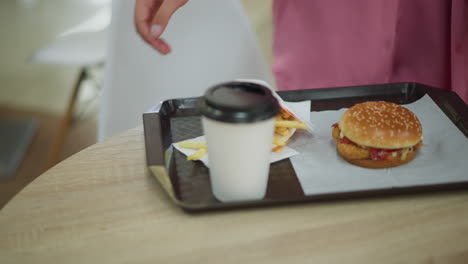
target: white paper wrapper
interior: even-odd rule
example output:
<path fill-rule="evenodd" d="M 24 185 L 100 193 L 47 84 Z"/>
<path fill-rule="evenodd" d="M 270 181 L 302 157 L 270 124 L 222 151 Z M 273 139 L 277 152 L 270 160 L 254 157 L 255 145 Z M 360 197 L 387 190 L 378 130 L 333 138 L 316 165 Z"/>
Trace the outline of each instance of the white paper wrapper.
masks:
<path fill-rule="evenodd" d="M 311 133 L 313 132 L 313 126 L 309 118 L 310 111 L 310 101 L 298 102 L 287 102 L 282 99 L 271 87 L 268 83 L 262 80 L 252 79 L 238 79 L 235 81 L 239 81 L 255 83 L 262 85 L 271 89 L 273 94 L 278 101 L 281 107 L 293 115 L 296 119 L 305 123 L 307 128 L 307 131 Z M 309 106 L 307 109 L 306 106 L 307 105 Z"/>
<path fill-rule="evenodd" d="M 412 104 L 404 105 L 415 113 L 421 122 L 423 129 L 424 145 L 419 151 L 415 159 L 409 163 L 401 166 L 387 169 L 368 169 L 355 166 L 343 160 L 337 153 L 335 147 L 335 141 L 331 135 L 331 125 L 339 121 L 346 108 L 336 111 L 310 112 L 310 119 L 315 127 L 313 136 L 298 130 L 288 145 L 297 150 L 301 154 L 290 158 L 304 192 L 306 195 L 363 190 L 372 190 L 384 188 L 418 186 L 453 182 L 468 181 L 468 140 L 432 100 L 429 96 L 425 96 Z"/>
<path fill-rule="evenodd" d="M 271 155 L 270 159 L 270 163 L 273 163 L 293 156 L 299 154 L 297 151 L 287 146 L 286 146 L 279 152 L 272 152 Z M 187 156 L 194 154 L 197 150 L 188 149 L 179 147 L 178 144 L 179 142 L 175 143 L 173 143 L 173 146 Z M 185 142 L 189 141 L 190 142 L 206 142 L 204 136 L 201 136 L 196 138 L 185 140 L 183 141 Z M 204 164 L 205 166 L 209 167 L 208 157 L 209 153 L 208 153 L 200 159 Z M 230 150 L 225 150 L 228 151 Z"/>
<path fill-rule="evenodd" d="M 310 133 L 312 129 L 312 125 L 310 123 L 310 101 L 298 102 L 286 102 L 281 100 L 282 107 L 286 107 L 289 111 L 301 121 L 306 122 L 308 129 L 305 133 Z M 296 150 L 290 147 L 286 146 L 278 152 L 272 152 L 270 160 L 270 164 L 299 154 Z M 187 156 L 194 154 L 197 150 L 188 149 L 184 148 L 180 148 L 178 145 L 179 141 L 175 143 L 173 143 L 174 147 L 180 151 Z M 201 142 L 205 142 L 205 136 L 200 136 L 200 137 L 189 139 L 183 141 Z M 239 81 L 244 81 L 258 83 L 270 87 L 266 82 L 258 80 L 236 80 Z M 208 156 L 209 153 L 199 160 L 205 164 L 205 166 L 209 167 Z M 281 140 L 288 141 L 292 137 L 294 137 L 295 132 L 290 135 L 286 137 L 282 137 Z M 279 96 L 274 91 L 273 91 L 275 96 Z"/>
<path fill-rule="evenodd" d="M 312 134 L 312 126 L 309 119 L 310 113 L 310 101 L 296 102 L 288 102 L 282 101 L 281 103 L 281 107 L 287 108 L 289 113 L 290 113 L 297 118 L 296 119 L 300 121 L 305 122 L 307 127 L 307 131 Z M 285 142 L 288 142 L 291 137 L 295 134 L 298 129 L 294 128 L 290 128 L 289 130 L 289 134 L 286 136 L 279 136 L 277 133 L 276 136 Z M 276 92 L 274 94 L 277 96 Z"/>

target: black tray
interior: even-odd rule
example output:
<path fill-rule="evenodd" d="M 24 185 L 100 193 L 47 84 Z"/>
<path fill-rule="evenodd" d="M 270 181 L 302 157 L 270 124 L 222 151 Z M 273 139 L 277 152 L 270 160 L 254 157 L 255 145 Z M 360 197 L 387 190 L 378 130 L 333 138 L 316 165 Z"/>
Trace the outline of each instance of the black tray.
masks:
<path fill-rule="evenodd" d="M 393 188 L 374 190 L 365 190 L 314 195 L 304 195 L 289 158 L 271 165 L 266 195 L 264 199 L 241 202 L 224 203 L 217 200 L 212 193 L 208 168 L 200 162 L 187 161 L 184 155 L 172 147 L 172 143 L 202 135 L 200 114 L 197 107 L 200 98 L 184 98 L 164 101 L 143 114 L 146 155 L 148 167 L 161 184 L 174 203 L 188 211 L 199 211 L 217 209 L 254 206 L 345 198 L 349 198 L 440 190 L 458 189 L 468 187 L 468 182 L 451 183 L 412 187 Z M 400 83 L 394 84 L 360 86 L 277 92 L 286 101 L 298 101 L 311 100 L 311 111 L 334 110 L 351 106 L 357 103 L 373 100 L 383 100 L 403 104 L 411 103 L 428 94 L 432 99 L 464 134 L 468 138 L 468 107 L 455 93 L 438 89 L 415 83 Z"/>

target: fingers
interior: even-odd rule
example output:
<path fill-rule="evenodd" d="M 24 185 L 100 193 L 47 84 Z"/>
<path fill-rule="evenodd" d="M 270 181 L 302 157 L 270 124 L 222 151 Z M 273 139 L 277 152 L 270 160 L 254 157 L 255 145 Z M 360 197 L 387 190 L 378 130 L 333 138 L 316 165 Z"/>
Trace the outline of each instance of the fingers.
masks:
<path fill-rule="evenodd" d="M 162 54 L 168 54 L 171 50 L 170 46 L 162 39 L 156 38 L 151 37 L 150 32 L 150 28 L 151 22 L 153 18 L 153 14 L 158 10 L 161 5 L 162 1 L 160 0 L 136 0 L 135 8 L 134 13 L 134 21 L 136 29 L 138 33 L 142 38 L 146 42 L 152 47 L 156 50 Z"/>
<path fill-rule="evenodd" d="M 171 47 L 165 40 L 160 38 L 161 35 L 165 29 L 171 17 L 177 9 L 185 4 L 189 0 L 136 0 L 134 17 L 136 29 L 140 36 L 151 46 L 162 54 L 166 54 L 171 51 Z"/>
<path fill-rule="evenodd" d="M 155 39 L 151 40 L 151 46 L 157 50 L 161 53 L 165 55 L 171 52 L 171 48 L 170 46 L 164 39 L 160 38 L 159 39 Z"/>
<path fill-rule="evenodd" d="M 159 37 L 165 29 L 171 17 L 177 9 L 184 5 L 189 0 L 164 0 L 154 16 L 151 22 L 150 35 L 154 38 L 159 38 Z"/>
<path fill-rule="evenodd" d="M 136 0 L 134 12 L 134 21 L 137 31 L 142 38 L 149 44 L 151 39 L 150 32 L 150 22 L 152 21 L 154 12 L 161 6 L 161 2 L 156 0 Z"/>

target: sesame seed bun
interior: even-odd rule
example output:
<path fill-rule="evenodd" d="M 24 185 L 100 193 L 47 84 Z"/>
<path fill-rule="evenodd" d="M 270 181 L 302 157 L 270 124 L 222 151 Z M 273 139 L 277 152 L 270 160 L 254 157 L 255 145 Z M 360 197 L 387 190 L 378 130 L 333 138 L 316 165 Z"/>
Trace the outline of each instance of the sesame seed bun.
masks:
<path fill-rule="evenodd" d="M 395 149 L 411 147 L 419 143 L 422 139 L 422 127 L 417 117 L 411 111 L 404 107 L 397 104 L 381 101 L 372 101 L 354 105 L 345 112 L 339 122 L 339 127 L 344 136 L 361 146 L 386 149 Z"/>

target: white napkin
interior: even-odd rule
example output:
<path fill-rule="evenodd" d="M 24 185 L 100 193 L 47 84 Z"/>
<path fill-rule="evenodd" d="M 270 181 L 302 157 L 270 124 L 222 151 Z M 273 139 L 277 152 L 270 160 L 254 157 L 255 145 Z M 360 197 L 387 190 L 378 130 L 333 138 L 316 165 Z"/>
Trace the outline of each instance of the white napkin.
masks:
<path fill-rule="evenodd" d="M 307 122 L 308 131 L 304 133 L 310 133 L 312 126 L 309 121 L 310 111 L 310 101 L 296 102 L 286 102 L 282 100 L 281 101 L 282 106 L 286 106 L 291 113 L 296 116 L 299 120 Z M 286 146 L 279 152 L 271 152 L 270 163 L 273 163 L 299 154 L 296 150 L 290 147 Z M 173 143 L 173 146 L 185 155 L 188 156 L 194 154 L 197 150 L 182 148 L 177 145 L 181 142 Z M 205 136 L 201 136 L 195 138 L 184 140 L 185 143 L 187 141 L 192 142 L 205 142 Z M 200 159 L 205 165 L 205 166 L 209 167 L 208 157 L 209 153 Z M 245 81 L 250 81 L 260 83 L 269 87 L 267 83 L 262 81 L 254 80 L 242 80 Z M 293 139 L 297 133 L 292 134 Z M 272 92 L 277 96 L 276 92 Z"/>
<path fill-rule="evenodd" d="M 269 88 L 272 90 L 273 95 L 278 101 L 281 107 L 294 116 L 298 120 L 305 123 L 309 133 L 313 133 L 313 126 L 309 119 L 310 113 L 310 101 L 296 102 L 287 102 L 282 99 L 271 87 L 266 81 L 255 79 L 238 79 L 235 81 L 249 82 L 259 84 Z"/>

